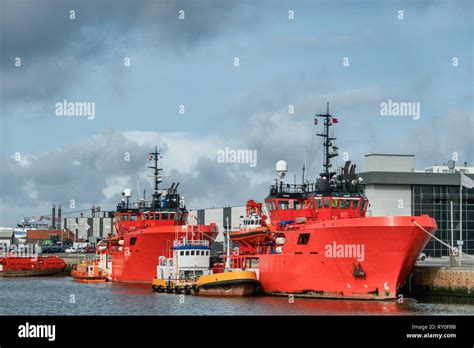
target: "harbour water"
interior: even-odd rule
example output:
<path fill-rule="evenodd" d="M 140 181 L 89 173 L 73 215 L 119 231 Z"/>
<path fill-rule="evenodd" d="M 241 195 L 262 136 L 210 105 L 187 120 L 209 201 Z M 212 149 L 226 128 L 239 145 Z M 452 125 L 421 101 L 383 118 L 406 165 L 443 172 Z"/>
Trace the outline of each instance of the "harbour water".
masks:
<path fill-rule="evenodd" d="M 0 278 L 0 315 L 231 315 L 399 315 L 474 315 L 474 305 L 466 304 L 434 303 L 423 303 L 407 298 L 402 304 L 395 301 L 376 302 L 372 301 L 356 301 L 295 298 L 293 301 L 287 297 L 256 296 L 241 298 L 215 298 L 158 293 L 153 293 L 148 284 L 92 283 L 87 284 L 75 282 L 69 277 L 32 277 L 30 278 Z"/>

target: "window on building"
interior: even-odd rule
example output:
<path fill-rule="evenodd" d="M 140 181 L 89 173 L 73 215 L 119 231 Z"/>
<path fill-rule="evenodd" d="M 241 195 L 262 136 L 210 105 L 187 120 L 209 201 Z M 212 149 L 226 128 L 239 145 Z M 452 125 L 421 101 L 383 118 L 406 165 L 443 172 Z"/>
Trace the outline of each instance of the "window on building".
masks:
<path fill-rule="evenodd" d="M 193 249 L 191 252 L 191 256 L 194 256 L 195 252 Z"/>
<path fill-rule="evenodd" d="M 187 256 L 189 256 L 189 251 L 186 251 L 185 254 Z"/>
<path fill-rule="evenodd" d="M 301 233 L 298 238 L 297 244 L 300 245 L 304 245 L 308 244 L 310 238 L 310 234 L 308 233 Z"/>
<path fill-rule="evenodd" d="M 180 251 L 180 256 L 183 256 L 184 255 L 184 251 Z"/>

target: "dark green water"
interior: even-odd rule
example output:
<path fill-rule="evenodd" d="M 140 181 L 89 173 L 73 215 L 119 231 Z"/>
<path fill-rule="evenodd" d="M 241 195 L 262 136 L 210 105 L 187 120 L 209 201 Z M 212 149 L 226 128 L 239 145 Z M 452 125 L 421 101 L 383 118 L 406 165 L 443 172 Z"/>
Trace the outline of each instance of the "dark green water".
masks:
<path fill-rule="evenodd" d="M 113 283 L 86 284 L 75 282 L 69 277 L 34 277 L 30 278 L 0 278 L 0 315 L 456 315 L 474 315 L 474 305 L 464 304 L 430 303 L 422 303 L 409 299 L 400 304 L 395 301 L 385 302 L 312 299 L 295 298 L 292 304 L 287 297 L 274 297 L 264 296 L 240 298 L 215 298 L 157 293 L 153 293 L 150 286 Z"/>

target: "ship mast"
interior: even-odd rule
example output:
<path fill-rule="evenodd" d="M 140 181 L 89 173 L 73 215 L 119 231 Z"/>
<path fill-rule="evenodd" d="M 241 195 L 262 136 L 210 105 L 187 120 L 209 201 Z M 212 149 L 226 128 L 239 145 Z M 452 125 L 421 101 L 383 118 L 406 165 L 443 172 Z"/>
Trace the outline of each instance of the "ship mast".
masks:
<path fill-rule="evenodd" d="M 329 102 L 327 102 L 327 110 L 326 114 L 319 114 L 315 115 L 315 122 L 317 122 L 316 117 L 320 117 L 324 119 L 324 133 L 317 133 L 316 135 L 324 138 L 323 145 L 325 149 L 324 155 L 323 172 L 319 175 L 322 177 L 326 177 L 329 181 L 330 177 L 336 173 L 334 172 L 330 172 L 331 162 L 331 158 L 338 156 L 337 151 L 330 152 L 330 147 L 332 147 L 332 141 L 337 139 L 334 137 L 330 137 L 329 132 L 330 128 L 333 124 L 333 118 L 329 111 Z M 334 145 L 333 150 L 338 149 Z"/>
<path fill-rule="evenodd" d="M 162 178 L 159 173 L 163 169 L 158 167 L 158 162 L 160 155 L 158 151 L 156 144 L 154 152 L 149 153 L 150 157 L 150 159 L 154 159 L 154 164 L 153 166 L 149 166 L 147 167 L 154 170 L 154 190 L 152 196 L 153 197 L 152 204 L 153 207 L 156 208 L 160 207 L 160 199 L 161 193 L 159 189 L 159 185 L 162 181 Z"/>

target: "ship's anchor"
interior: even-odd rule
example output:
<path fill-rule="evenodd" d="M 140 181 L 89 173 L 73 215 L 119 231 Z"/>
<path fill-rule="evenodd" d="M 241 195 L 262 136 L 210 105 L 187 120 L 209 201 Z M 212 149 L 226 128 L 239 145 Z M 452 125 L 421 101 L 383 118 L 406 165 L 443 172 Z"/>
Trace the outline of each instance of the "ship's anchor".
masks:
<path fill-rule="evenodd" d="M 356 277 L 365 277 L 366 274 L 365 273 L 360 263 L 358 263 L 357 267 L 353 262 L 353 269 L 354 267 L 353 275 Z"/>

